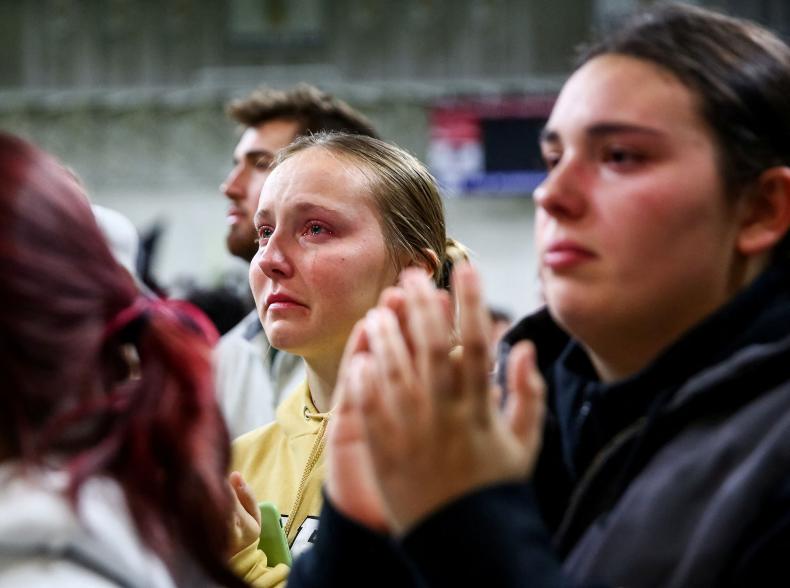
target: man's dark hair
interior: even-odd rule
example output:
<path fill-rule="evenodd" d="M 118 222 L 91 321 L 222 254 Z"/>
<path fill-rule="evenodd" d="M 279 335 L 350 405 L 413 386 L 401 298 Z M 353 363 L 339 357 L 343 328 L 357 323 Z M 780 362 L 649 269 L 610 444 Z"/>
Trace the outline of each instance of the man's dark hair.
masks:
<path fill-rule="evenodd" d="M 297 121 L 301 127 L 297 135 L 306 135 L 323 131 L 335 131 L 377 137 L 372 124 L 366 117 L 355 110 L 345 102 L 326 93 L 313 86 L 306 84 L 300 84 L 289 90 L 279 90 L 263 87 L 257 89 L 245 98 L 232 101 L 227 108 L 228 116 L 248 127 L 255 127 L 270 120 L 283 118 Z"/>

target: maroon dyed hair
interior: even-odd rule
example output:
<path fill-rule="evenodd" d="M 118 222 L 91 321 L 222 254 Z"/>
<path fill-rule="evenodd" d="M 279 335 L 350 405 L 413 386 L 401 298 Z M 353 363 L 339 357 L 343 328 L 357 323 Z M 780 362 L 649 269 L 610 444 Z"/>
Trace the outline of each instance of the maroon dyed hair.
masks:
<path fill-rule="evenodd" d="M 181 556 L 191 557 L 212 578 L 227 586 L 244 586 L 226 567 L 225 552 L 231 501 L 225 478 L 229 457 L 229 439 L 214 399 L 210 361 L 210 343 L 197 324 L 177 308 L 161 302 L 140 304 L 140 294 L 131 276 L 114 260 L 82 191 L 67 171 L 50 156 L 19 139 L 0 132 L 0 451 L 31 466 L 54 461 L 70 473 L 72 501 L 83 481 L 96 474 L 115 478 L 123 489 L 138 531 L 149 546 L 175 569 Z M 144 309 L 111 334 L 107 328 L 122 311 L 134 305 Z"/>

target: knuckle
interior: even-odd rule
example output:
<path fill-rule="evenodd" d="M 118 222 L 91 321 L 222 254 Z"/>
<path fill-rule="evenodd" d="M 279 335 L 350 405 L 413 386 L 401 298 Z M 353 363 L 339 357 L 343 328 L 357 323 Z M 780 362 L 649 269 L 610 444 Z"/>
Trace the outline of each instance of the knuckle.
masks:
<path fill-rule="evenodd" d="M 487 342 L 481 337 L 474 336 L 476 337 L 470 337 L 464 340 L 464 354 L 469 357 L 476 358 L 487 357 L 489 350 Z"/>
<path fill-rule="evenodd" d="M 403 374 L 401 370 L 396 364 L 390 364 L 385 367 L 385 371 L 384 375 L 389 382 L 395 384 L 399 384 L 403 382 L 404 378 Z"/>
<path fill-rule="evenodd" d="M 371 394 L 365 393 L 360 395 L 361 397 L 359 400 L 359 405 L 363 413 L 364 413 L 368 416 L 378 412 L 379 408 L 379 400 L 376 394 Z"/>
<path fill-rule="evenodd" d="M 413 409 L 421 411 L 428 401 L 428 397 L 423 388 L 417 385 L 403 386 L 403 397 L 406 403 Z"/>
<path fill-rule="evenodd" d="M 448 348 L 447 344 L 437 340 L 435 340 L 430 342 L 427 348 L 427 355 L 431 361 L 439 361 L 446 360 L 448 355 Z"/>

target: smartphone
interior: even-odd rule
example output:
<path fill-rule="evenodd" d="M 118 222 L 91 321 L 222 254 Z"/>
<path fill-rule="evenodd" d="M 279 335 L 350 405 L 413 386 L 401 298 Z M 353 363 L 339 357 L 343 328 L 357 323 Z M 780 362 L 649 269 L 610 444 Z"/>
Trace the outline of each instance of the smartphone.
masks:
<path fill-rule="evenodd" d="M 279 510 L 274 503 L 267 501 L 263 501 L 258 504 L 261 517 L 261 532 L 258 547 L 266 553 L 268 566 L 272 567 L 280 563 L 292 566 L 292 559 L 291 554 L 281 521 Z"/>

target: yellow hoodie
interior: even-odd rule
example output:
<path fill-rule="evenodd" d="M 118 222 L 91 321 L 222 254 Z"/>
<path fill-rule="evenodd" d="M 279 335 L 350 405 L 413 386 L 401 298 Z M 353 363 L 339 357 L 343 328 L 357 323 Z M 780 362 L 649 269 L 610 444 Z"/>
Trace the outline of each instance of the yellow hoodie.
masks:
<path fill-rule="evenodd" d="M 311 543 L 318 526 L 318 518 L 322 504 L 321 488 L 326 474 L 323 456 L 325 430 L 329 413 L 319 413 L 313 404 L 306 381 L 283 401 L 277 411 L 275 422 L 250 432 L 236 439 L 233 444 L 231 468 L 240 472 L 253 490 L 258 501 L 269 500 L 278 506 L 294 558 Z M 235 555 L 230 562 L 231 568 L 254 588 L 266 588 L 284 585 L 290 569 L 284 563 L 268 568 L 266 554 L 257 548 L 257 541 Z"/>

